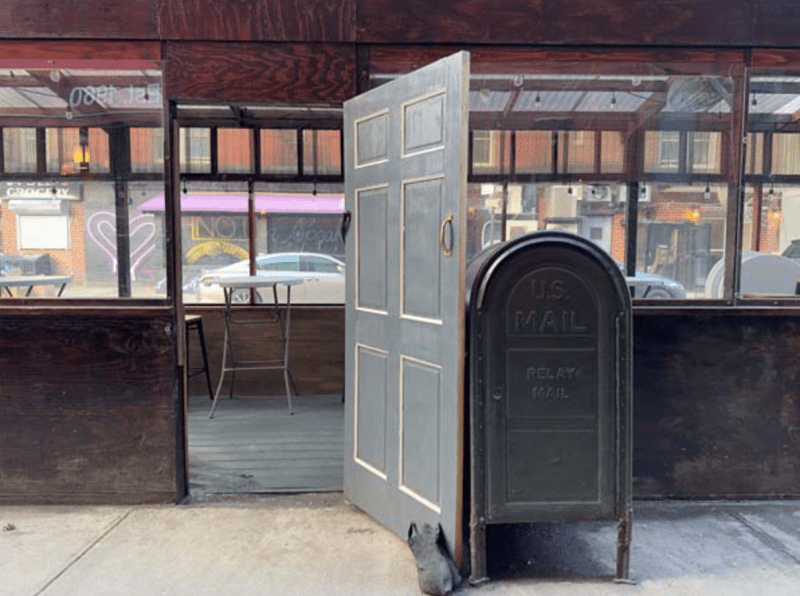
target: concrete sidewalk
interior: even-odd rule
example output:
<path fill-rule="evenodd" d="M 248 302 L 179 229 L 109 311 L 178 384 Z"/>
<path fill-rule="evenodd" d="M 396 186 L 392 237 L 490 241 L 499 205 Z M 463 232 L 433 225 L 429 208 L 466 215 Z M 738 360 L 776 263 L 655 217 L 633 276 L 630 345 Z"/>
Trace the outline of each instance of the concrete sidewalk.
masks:
<path fill-rule="evenodd" d="M 416 567 L 406 543 L 344 501 L 340 493 L 250 498 L 175 506 L 94 507 L 0 507 L 0 596 L 111 596 L 120 595 L 253 596 L 418 595 Z M 578 595 L 797 596 L 800 592 L 800 502 L 775 501 L 750 503 L 706 503 L 636 502 L 631 567 L 637 585 L 618 585 L 610 581 L 614 568 L 616 530 L 612 523 L 554 524 L 491 528 L 488 549 L 492 581 L 479 588 L 467 587 L 461 593 L 469 595 Z"/>

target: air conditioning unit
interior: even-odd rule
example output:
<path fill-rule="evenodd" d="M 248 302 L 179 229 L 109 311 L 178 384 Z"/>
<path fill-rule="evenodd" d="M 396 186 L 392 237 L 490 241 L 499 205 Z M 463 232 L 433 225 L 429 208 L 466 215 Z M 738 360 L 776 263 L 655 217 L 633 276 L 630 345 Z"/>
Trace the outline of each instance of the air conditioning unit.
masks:
<path fill-rule="evenodd" d="M 588 202 L 611 202 L 613 198 L 613 193 L 612 188 L 608 185 L 586 185 L 583 189 L 583 199 Z"/>

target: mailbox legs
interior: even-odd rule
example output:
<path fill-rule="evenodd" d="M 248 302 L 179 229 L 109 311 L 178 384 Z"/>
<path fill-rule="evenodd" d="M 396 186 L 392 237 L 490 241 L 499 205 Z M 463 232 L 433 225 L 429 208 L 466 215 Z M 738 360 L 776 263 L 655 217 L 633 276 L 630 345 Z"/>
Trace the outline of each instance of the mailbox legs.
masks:
<path fill-rule="evenodd" d="M 630 582 L 630 550 L 632 526 L 632 512 L 629 508 L 618 521 L 617 551 L 616 572 L 615 582 L 626 583 Z"/>
<path fill-rule="evenodd" d="M 482 584 L 488 581 L 487 570 L 486 535 L 486 525 L 477 520 L 473 518 L 470 524 L 470 542 L 471 560 L 469 581 L 470 585 L 477 586 Z"/>

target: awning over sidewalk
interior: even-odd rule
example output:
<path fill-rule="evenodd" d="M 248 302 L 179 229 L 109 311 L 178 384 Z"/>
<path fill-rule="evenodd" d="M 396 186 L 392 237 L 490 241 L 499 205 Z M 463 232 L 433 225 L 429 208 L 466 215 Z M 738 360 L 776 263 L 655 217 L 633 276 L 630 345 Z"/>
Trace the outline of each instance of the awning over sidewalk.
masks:
<path fill-rule="evenodd" d="M 344 212 L 344 197 L 339 195 L 283 194 L 255 194 L 255 211 L 267 213 L 318 213 L 322 214 L 339 213 Z M 201 213 L 216 212 L 241 212 L 246 213 L 248 209 L 248 194 L 220 193 L 196 194 L 181 194 L 181 212 L 197 212 Z M 151 212 L 164 212 L 164 195 L 160 194 L 146 201 L 138 207 L 140 211 Z"/>

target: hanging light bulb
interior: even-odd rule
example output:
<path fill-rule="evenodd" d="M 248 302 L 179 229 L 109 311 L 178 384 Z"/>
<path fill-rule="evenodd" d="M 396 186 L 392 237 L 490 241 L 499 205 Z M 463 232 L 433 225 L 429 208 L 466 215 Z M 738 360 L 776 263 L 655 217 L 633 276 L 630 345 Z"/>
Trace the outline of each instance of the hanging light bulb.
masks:
<path fill-rule="evenodd" d="M 536 105 L 540 105 L 542 101 L 539 91 L 537 91 L 534 100 Z"/>
<path fill-rule="evenodd" d="M 773 196 L 774 194 L 774 183 L 771 183 L 768 193 L 769 196 Z"/>
<path fill-rule="evenodd" d="M 758 100 L 756 94 L 754 93 L 752 97 L 751 104 L 753 106 L 757 106 L 758 102 Z"/>
<path fill-rule="evenodd" d="M 569 195 L 573 195 L 573 190 L 571 186 L 571 182 L 568 182 L 568 186 L 567 193 Z"/>
<path fill-rule="evenodd" d="M 704 195 L 704 199 L 709 200 L 711 197 L 710 185 L 708 181 L 707 183 L 704 192 L 703 197 Z"/>
<path fill-rule="evenodd" d="M 183 184 L 182 188 L 182 192 L 183 194 L 187 194 L 188 190 L 187 189 L 185 178 L 182 182 Z"/>
<path fill-rule="evenodd" d="M 612 97 L 611 95 L 610 105 L 612 108 L 616 106 L 617 101 L 616 97 L 615 92 L 612 91 Z"/>

